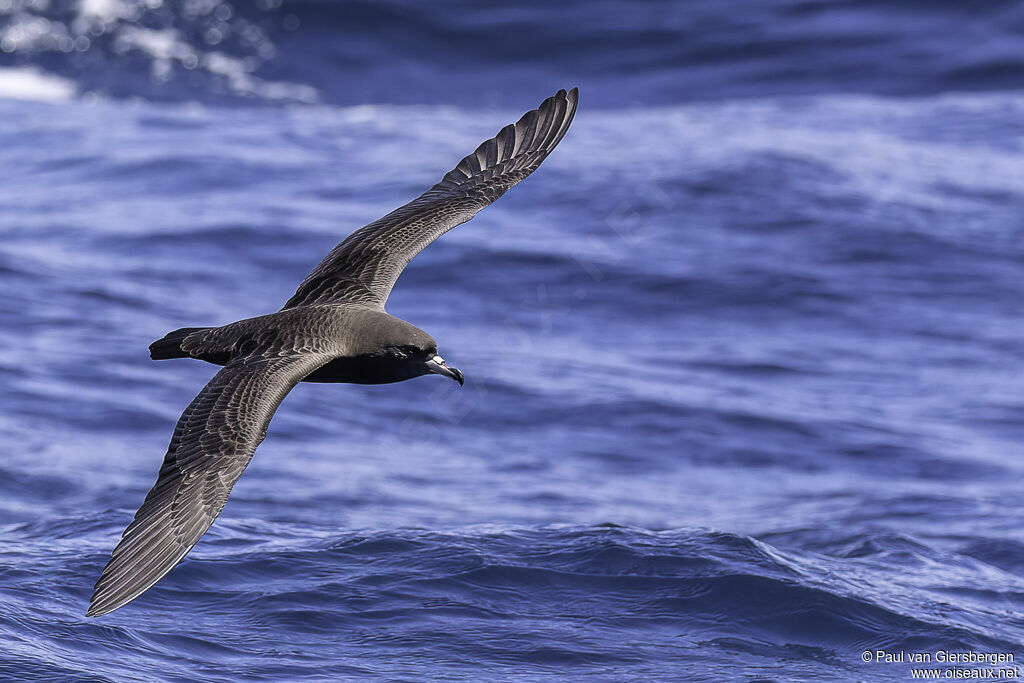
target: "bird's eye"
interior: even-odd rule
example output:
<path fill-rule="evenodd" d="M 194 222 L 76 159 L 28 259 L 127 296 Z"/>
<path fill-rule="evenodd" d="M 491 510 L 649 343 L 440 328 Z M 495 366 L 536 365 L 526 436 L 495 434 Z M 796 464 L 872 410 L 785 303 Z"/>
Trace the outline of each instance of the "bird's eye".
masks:
<path fill-rule="evenodd" d="M 392 353 L 397 356 L 402 358 L 409 357 L 414 357 L 420 354 L 421 350 L 414 346 L 408 345 L 404 345 L 400 346 L 392 347 Z"/>

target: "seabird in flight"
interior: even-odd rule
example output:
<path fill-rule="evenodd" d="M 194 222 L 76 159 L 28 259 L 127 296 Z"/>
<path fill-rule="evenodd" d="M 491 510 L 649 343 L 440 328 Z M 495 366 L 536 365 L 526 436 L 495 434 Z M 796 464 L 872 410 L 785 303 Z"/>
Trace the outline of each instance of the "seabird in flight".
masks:
<path fill-rule="evenodd" d="M 193 358 L 224 366 L 184 410 L 175 428 L 156 483 L 122 536 L 96 585 L 87 616 L 100 616 L 123 606 L 150 588 L 184 558 L 221 512 L 232 489 L 265 436 L 270 419 L 287 393 L 300 381 L 375 384 L 397 382 L 428 374 L 442 375 L 463 384 L 463 373 L 445 363 L 432 336 L 384 311 L 391 288 L 412 258 L 442 234 L 470 219 L 535 170 L 565 135 L 577 108 L 578 90 L 562 90 L 484 143 L 420 197 L 349 235 L 307 276 L 281 311 L 216 327 L 182 328 L 150 345 L 152 359 Z"/>

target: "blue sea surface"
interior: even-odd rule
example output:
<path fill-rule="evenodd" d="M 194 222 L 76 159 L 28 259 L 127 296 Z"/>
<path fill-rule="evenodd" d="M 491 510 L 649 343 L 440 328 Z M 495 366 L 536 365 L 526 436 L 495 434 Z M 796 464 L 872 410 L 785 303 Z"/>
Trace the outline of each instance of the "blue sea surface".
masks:
<path fill-rule="evenodd" d="M 258 3 L 0 0 L 0 679 L 20 681 L 576 680 L 741 681 L 904 681 L 913 665 L 862 660 L 862 653 L 1005 653 L 1018 668 L 1024 654 L 1024 12 L 1022 3 L 714 2 L 341 3 L 267 0 Z M 580 112 L 566 138 L 533 177 L 416 257 L 396 286 L 387 310 L 434 335 L 445 358 L 467 375 L 465 388 L 432 376 L 387 386 L 299 385 L 286 399 L 221 517 L 181 565 L 133 603 L 99 620 L 83 617 L 94 582 L 156 475 L 176 418 L 215 370 L 199 361 L 149 361 L 147 345 L 175 327 L 222 324 L 278 309 L 335 242 L 425 190 L 479 143 L 562 86 L 580 85 Z"/>

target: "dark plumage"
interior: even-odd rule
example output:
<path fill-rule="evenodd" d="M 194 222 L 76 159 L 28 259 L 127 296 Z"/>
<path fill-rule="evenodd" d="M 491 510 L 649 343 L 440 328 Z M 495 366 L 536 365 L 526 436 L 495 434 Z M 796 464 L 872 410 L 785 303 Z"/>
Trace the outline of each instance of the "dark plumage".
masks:
<path fill-rule="evenodd" d="M 186 408 L 177 424 L 155 484 L 118 543 L 95 588 L 87 615 L 100 616 L 119 608 L 151 587 L 183 558 L 218 517 L 234 485 L 266 433 L 267 426 L 283 398 L 300 381 L 376 384 L 401 381 L 426 374 L 441 374 L 462 383 L 463 375 L 437 355 L 437 343 L 423 331 L 386 313 L 383 307 L 397 278 L 413 257 L 440 235 L 469 219 L 535 170 L 563 137 L 576 111 L 578 92 L 559 92 L 485 142 L 421 196 L 348 236 L 311 272 L 279 312 L 216 327 L 178 329 L 150 345 L 152 359 L 193 358 L 224 366 Z"/>

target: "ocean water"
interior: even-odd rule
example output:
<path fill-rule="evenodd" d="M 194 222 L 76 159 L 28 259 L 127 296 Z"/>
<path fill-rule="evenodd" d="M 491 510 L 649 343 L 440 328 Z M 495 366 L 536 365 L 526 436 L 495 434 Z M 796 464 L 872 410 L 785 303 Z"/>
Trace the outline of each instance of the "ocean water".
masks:
<path fill-rule="evenodd" d="M 759 2 L 469 4 L 278 2 L 252 4 L 0 0 L 0 679 L 36 681 L 432 680 L 897 681 L 911 678 L 911 663 L 862 662 L 862 652 L 1024 654 L 1024 12 L 1020 3 Z M 337 240 L 423 191 L 480 142 L 560 87 L 581 86 L 580 112 L 564 141 L 535 175 L 418 256 L 399 281 L 387 308 L 435 336 L 445 357 L 467 375 L 465 388 L 433 376 L 388 386 L 300 385 L 287 397 L 220 519 L 180 566 L 135 602 L 102 619 L 84 618 L 91 587 L 155 476 L 177 415 L 215 370 L 197 361 L 150 362 L 146 345 L 175 327 L 219 324 L 276 310 Z"/>

